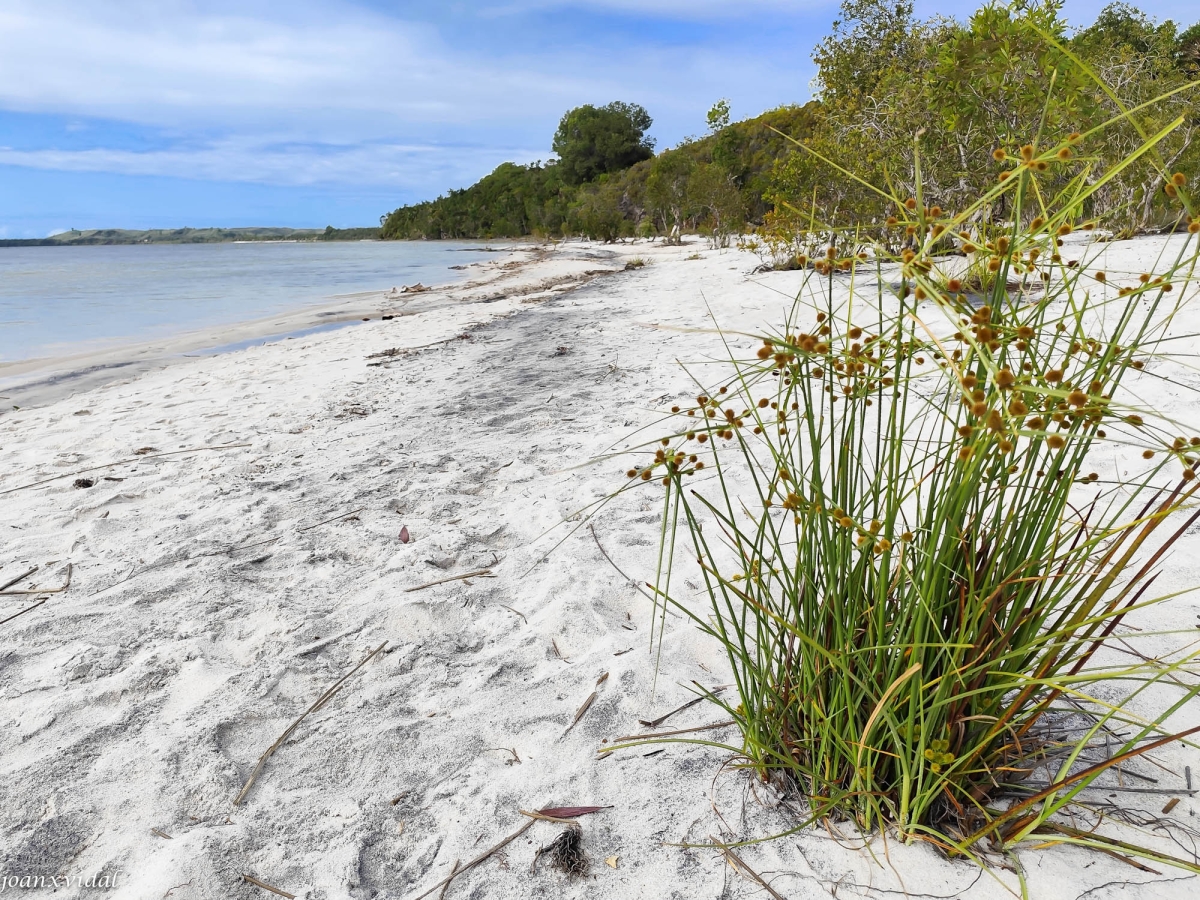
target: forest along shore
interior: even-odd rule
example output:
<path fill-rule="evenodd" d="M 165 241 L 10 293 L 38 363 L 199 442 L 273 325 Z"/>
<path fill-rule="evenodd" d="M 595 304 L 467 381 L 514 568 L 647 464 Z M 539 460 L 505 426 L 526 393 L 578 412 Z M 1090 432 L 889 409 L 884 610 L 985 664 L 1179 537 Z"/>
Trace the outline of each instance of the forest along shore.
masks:
<path fill-rule="evenodd" d="M 753 332 L 779 324 L 801 284 L 802 272 L 754 273 L 759 259 L 736 249 L 574 244 L 492 263 L 494 279 L 418 296 L 403 317 L 331 331 L 154 368 L 0 417 L 0 585 L 0 757 L 9 800 L 0 807 L 5 875 L 112 875 L 128 898 L 265 896 L 262 885 L 299 898 L 416 897 L 525 826 L 523 811 L 556 806 L 605 807 L 581 819 L 592 877 L 572 881 L 533 859 L 560 829 L 539 821 L 454 881 L 447 897 L 761 897 L 763 878 L 778 897 L 875 896 L 878 890 L 973 898 L 1011 897 L 1006 887 L 970 863 L 950 863 L 925 846 L 887 845 L 889 867 L 816 829 L 737 850 L 738 867 L 718 853 L 678 845 L 760 837 L 792 828 L 796 811 L 728 765 L 729 753 L 684 743 L 606 755 L 604 745 L 623 735 L 715 726 L 701 736 L 738 743 L 710 704 L 687 707 L 694 682 L 712 688 L 732 682 L 727 660 L 684 619 L 668 618 L 661 657 L 650 654 L 651 605 L 634 582 L 653 577 L 662 495 L 652 482 L 620 496 L 586 524 L 579 514 L 623 484 L 630 459 L 593 460 L 658 435 L 658 410 L 695 396 L 709 361 L 732 350 L 753 354 Z M 1194 884 L 1105 859 L 1058 848 L 1025 859 L 1032 896 L 1074 897 L 1106 883 L 1148 883 L 1142 896 L 1190 898 Z M 1200 535 L 1185 535 L 1156 589 L 1164 593 L 1200 582 Z M 1104 269 L 1136 275 L 1160 252 L 1162 237 L 1106 244 Z M 1199 379 L 1164 382 L 1154 403 L 1195 422 Z M 1150 631 L 1195 618 L 1197 601 L 1189 595 L 1135 621 Z M 1163 763 L 1182 770 L 1187 751 L 1170 749 Z M 1195 331 L 1194 309 L 1178 327 Z M 1195 812 L 1189 795 L 1175 814 Z"/>

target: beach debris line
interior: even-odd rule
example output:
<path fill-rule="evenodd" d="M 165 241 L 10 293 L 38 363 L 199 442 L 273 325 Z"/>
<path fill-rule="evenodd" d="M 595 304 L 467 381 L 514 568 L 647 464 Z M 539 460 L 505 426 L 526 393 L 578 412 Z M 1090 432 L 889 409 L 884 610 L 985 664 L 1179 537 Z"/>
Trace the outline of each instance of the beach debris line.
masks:
<path fill-rule="evenodd" d="M 370 653 L 356 666 L 325 692 L 298 718 L 294 721 L 262 755 L 243 787 L 233 802 L 236 807 L 243 801 L 261 773 L 267 760 L 295 731 L 307 716 L 317 711 L 327 703 L 340 691 L 347 681 L 383 650 L 388 642 L 384 641 Z"/>
<path fill-rule="evenodd" d="M 296 895 L 287 892 L 249 874 L 243 873 L 242 877 L 245 882 L 252 884 L 271 893 L 291 900 L 295 900 Z"/>

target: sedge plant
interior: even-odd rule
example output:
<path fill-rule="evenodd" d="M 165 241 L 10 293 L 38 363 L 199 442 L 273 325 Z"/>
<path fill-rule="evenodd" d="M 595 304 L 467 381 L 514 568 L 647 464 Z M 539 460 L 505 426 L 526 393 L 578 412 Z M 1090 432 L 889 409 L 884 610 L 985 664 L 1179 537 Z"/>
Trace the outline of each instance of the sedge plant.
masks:
<path fill-rule="evenodd" d="M 1064 818 L 1111 769 L 1200 731 L 1171 728 L 1171 719 L 1197 696 L 1192 650 L 1145 660 L 1107 653 L 1131 614 L 1165 599 L 1152 588 L 1165 554 L 1195 518 L 1200 441 L 1163 413 L 1139 406 L 1136 380 L 1156 378 L 1176 314 L 1193 283 L 1199 229 L 1182 174 L 1162 173 L 1182 218 L 1151 273 L 1104 272 L 1094 262 L 1104 246 L 1073 234 L 1090 195 L 1119 171 L 1096 172 L 1084 161 L 1090 133 L 1011 150 L 1009 172 L 972 206 L 953 213 L 928 205 L 918 180 L 911 198 L 876 189 L 892 206 L 903 252 L 838 252 L 837 239 L 805 269 L 802 288 L 780 328 L 751 337 L 757 346 L 723 362 L 723 377 L 698 381 L 695 402 L 674 409 L 670 432 L 629 476 L 663 491 L 664 515 L 655 595 L 663 609 L 672 605 L 721 644 L 732 668 L 737 694 L 708 695 L 734 720 L 741 740 L 726 745 L 757 777 L 807 801 L 808 822 L 828 819 L 935 844 L 948 854 L 982 859 L 1032 844 L 1069 843 L 1195 869 L 1193 861 Z M 984 238 L 968 227 L 1003 194 L 1010 214 Z M 685 576 L 702 582 L 707 608 L 676 594 Z M 1077 173 L 1051 193 L 1043 174 L 1068 165 Z M 933 254 L 951 240 L 959 255 Z M 1153 134 L 1137 155 L 1154 152 Z"/>

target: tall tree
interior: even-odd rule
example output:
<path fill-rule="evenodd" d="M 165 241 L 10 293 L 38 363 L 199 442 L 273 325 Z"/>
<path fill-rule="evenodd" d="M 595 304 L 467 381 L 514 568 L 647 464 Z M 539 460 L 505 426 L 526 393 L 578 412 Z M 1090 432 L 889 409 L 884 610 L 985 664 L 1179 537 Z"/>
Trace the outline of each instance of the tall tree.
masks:
<path fill-rule="evenodd" d="M 613 102 L 601 107 L 586 105 L 572 109 L 563 116 L 554 137 L 552 147 L 560 159 L 559 168 L 566 184 L 576 185 L 591 181 L 603 174 L 622 170 L 653 155 L 654 141 L 645 134 L 653 122 L 650 116 L 641 105 L 620 102 Z"/>

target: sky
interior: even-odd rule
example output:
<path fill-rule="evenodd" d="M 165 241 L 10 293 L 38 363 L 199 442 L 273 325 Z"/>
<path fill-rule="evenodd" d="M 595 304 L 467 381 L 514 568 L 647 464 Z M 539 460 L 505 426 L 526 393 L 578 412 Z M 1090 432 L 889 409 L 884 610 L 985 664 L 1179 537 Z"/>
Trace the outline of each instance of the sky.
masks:
<path fill-rule="evenodd" d="M 268 225 L 307 227 L 375 225 L 388 210 L 471 184 L 502 162 L 547 159 L 557 121 L 570 107 L 620 100 L 645 105 L 655 120 L 651 133 L 661 149 L 705 130 L 705 113 L 718 98 L 729 98 L 735 120 L 810 98 L 815 70 L 809 55 L 837 15 L 837 0 L 285 0 L 132 0 L 79 2 L 4 0 L 0 5 L 0 238 L 39 237 L 72 228 L 153 228 Z M 1156 18 L 1193 22 L 1192 0 L 1143 0 L 1140 7 Z M 1086 25 L 1104 4 L 1099 0 L 1067 0 L 1069 21 Z M 962 14 L 971 6 L 949 0 L 918 0 L 918 14 Z"/>

